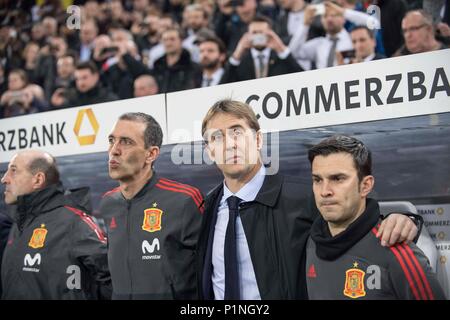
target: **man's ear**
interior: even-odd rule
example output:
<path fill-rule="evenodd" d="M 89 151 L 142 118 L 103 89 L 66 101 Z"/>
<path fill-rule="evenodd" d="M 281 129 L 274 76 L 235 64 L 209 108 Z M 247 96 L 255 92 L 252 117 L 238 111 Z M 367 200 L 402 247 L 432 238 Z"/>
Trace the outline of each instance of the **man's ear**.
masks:
<path fill-rule="evenodd" d="M 215 154 L 213 150 L 212 151 L 213 147 L 210 144 L 206 143 L 205 146 L 206 152 L 207 150 L 208 157 L 209 157 L 211 161 L 215 162 Z"/>
<path fill-rule="evenodd" d="M 370 175 L 363 177 L 363 178 L 360 184 L 360 190 L 361 196 L 366 197 L 373 189 L 375 181 L 374 177 L 371 175 Z"/>
<path fill-rule="evenodd" d="M 262 150 L 263 144 L 263 135 L 261 131 L 262 130 L 258 130 L 256 133 L 257 145 L 257 150 L 260 151 Z"/>
<path fill-rule="evenodd" d="M 151 147 L 147 149 L 146 158 L 146 163 L 149 163 L 147 164 L 152 165 L 152 163 L 156 161 L 156 160 L 159 156 L 160 152 L 160 148 L 156 146 L 151 146 Z"/>
<path fill-rule="evenodd" d="M 46 184 L 46 177 L 44 173 L 42 172 L 37 172 L 33 177 L 32 182 L 32 186 L 34 190 L 40 190 L 44 188 Z"/>

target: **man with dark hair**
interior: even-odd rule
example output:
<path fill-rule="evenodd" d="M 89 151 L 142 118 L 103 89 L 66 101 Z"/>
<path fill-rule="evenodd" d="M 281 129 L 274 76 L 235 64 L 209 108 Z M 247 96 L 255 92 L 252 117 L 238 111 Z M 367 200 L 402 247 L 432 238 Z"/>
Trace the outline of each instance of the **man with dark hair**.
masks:
<path fill-rule="evenodd" d="M 272 24 L 271 20 L 263 16 L 257 16 L 249 23 L 248 32 L 243 35 L 232 55 L 229 59 L 226 68 L 226 78 L 227 82 L 234 82 L 285 74 L 290 73 L 303 71 L 291 54 L 289 49 L 272 29 Z"/>
<path fill-rule="evenodd" d="M 108 256 L 113 285 L 113 299 L 196 299 L 196 284 L 194 262 L 194 256 L 203 208 L 203 197 L 197 188 L 158 176 L 154 169 L 154 164 L 159 155 L 163 137 L 162 129 L 152 116 L 142 113 L 126 113 L 118 119 L 109 136 L 109 174 L 111 178 L 118 181 L 120 186 L 106 193 L 103 198 L 100 211 L 105 220 L 109 238 Z"/>
<path fill-rule="evenodd" d="M 364 62 L 382 59 L 386 57 L 381 54 L 375 52 L 376 42 L 373 30 L 371 30 L 366 26 L 356 26 L 351 30 L 350 35 L 352 41 L 354 52 L 354 57 L 351 57 L 350 59 L 352 63 Z M 337 54 L 340 55 L 339 51 Z"/>
<path fill-rule="evenodd" d="M 86 212 L 90 209 L 90 199 L 87 187 L 70 191 L 64 189 L 59 179 L 59 174 L 55 160 L 50 154 L 41 151 L 29 150 L 17 153 L 11 160 L 7 171 L 1 180 L 5 187 L 5 203 L 12 206 L 10 215 L 14 221 L 4 253 L 1 274 L 3 294 L 2 299 L 109 299 L 111 295 L 111 282 L 107 262 L 107 250 L 106 239 L 101 230 Z"/>
<path fill-rule="evenodd" d="M 321 215 L 311 226 L 311 235 L 307 247 L 307 276 L 308 298 L 313 299 L 405 299 L 425 300 L 446 299 L 426 257 L 420 249 L 414 244 L 399 243 L 391 247 L 383 247 L 376 235 L 380 228 L 380 211 L 377 201 L 367 197 L 374 187 L 374 178 L 371 174 L 371 153 L 361 141 L 347 136 L 335 136 L 324 140 L 310 149 L 308 155 L 312 168 L 313 189 L 316 205 Z"/>
<path fill-rule="evenodd" d="M 161 41 L 165 50 L 165 55 L 155 61 L 153 72 L 153 75 L 156 79 L 161 93 L 166 93 L 183 90 L 197 88 L 197 80 L 200 76 L 201 72 L 199 65 L 191 61 L 190 53 L 182 47 L 182 41 L 181 32 L 178 28 L 170 27 L 162 33 Z"/>
<path fill-rule="evenodd" d="M 205 87 L 217 85 L 223 83 L 224 70 L 223 65 L 225 61 L 226 57 L 226 49 L 224 44 L 220 38 L 216 37 L 208 37 L 201 40 L 198 45 L 200 50 L 200 65 L 202 69 L 203 73 L 202 74 L 201 87 Z"/>
<path fill-rule="evenodd" d="M 231 100 L 222 100 L 215 103 L 207 113 L 202 123 L 202 132 L 209 157 L 214 161 L 223 174 L 225 180 L 209 193 L 205 201 L 205 216 L 203 220 L 198 242 L 197 263 L 199 298 L 204 299 L 245 299 L 307 299 L 305 273 L 305 249 L 310 227 L 316 216 L 316 209 L 307 196 L 300 193 L 302 183 L 294 177 L 285 177 L 278 173 L 269 176 L 262 162 L 260 151 L 263 146 L 263 137 L 256 115 L 248 104 Z M 390 215 L 384 222 L 387 227 L 382 235 L 384 240 L 393 243 L 407 239 L 412 240 L 417 230 L 411 220 L 402 215 Z M 392 230 L 405 232 L 398 233 L 399 238 L 391 237 Z"/>
<path fill-rule="evenodd" d="M 117 100 L 118 98 L 115 94 L 111 92 L 106 88 L 101 87 L 99 72 L 95 63 L 90 61 L 80 63 L 76 66 L 75 75 L 75 81 L 76 87 L 69 90 L 65 90 L 62 94 L 59 92 L 55 92 L 52 97 L 52 105 L 58 108 L 65 107 L 71 107 L 80 106 L 99 103 Z"/>

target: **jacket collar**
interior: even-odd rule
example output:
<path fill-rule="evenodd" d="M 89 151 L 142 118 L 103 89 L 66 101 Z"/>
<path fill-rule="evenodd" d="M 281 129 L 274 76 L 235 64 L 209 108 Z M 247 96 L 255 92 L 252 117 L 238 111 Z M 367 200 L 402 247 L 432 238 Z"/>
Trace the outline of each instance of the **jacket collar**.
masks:
<path fill-rule="evenodd" d="M 64 206 L 64 189 L 61 183 L 53 184 L 41 190 L 25 195 L 19 196 L 16 205 L 12 206 L 11 211 L 11 215 L 17 224 L 19 229 L 22 230 L 26 220 L 28 217 L 37 216 L 48 212 L 58 207 Z"/>
<path fill-rule="evenodd" d="M 153 171 L 153 173 L 150 179 L 149 180 L 142 188 L 132 199 L 132 200 L 140 198 L 147 194 L 148 190 L 152 189 L 159 180 L 159 176 L 157 175 L 155 171 Z"/>
<path fill-rule="evenodd" d="M 379 219 L 380 214 L 378 202 L 372 199 L 366 199 L 366 210 L 341 233 L 333 237 L 330 233 L 327 222 L 320 215 L 314 222 L 311 229 L 311 237 L 316 245 L 316 253 L 319 258 L 326 260 L 335 260 L 346 252 L 367 234 L 375 226 Z"/>
<path fill-rule="evenodd" d="M 259 202 L 269 207 L 274 207 L 277 202 L 282 186 L 283 178 L 280 174 L 270 175 L 266 175 L 263 184 L 255 200 L 257 202 Z"/>
<path fill-rule="evenodd" d="M 272 175 L 266 175 L 263 184 L 261 188 L 254 201 L 260 203 L 269 207 L 274 207 L 277 202 L 281 189 L 283 180 L 282 176 L 278 174 Z M 223 194 L 223 183 L 221 183 L 218 185 L 207 194 L 206 202 L 206 206 L 209 208 L 211 200 L 216 200 L 220 194 Z"/>

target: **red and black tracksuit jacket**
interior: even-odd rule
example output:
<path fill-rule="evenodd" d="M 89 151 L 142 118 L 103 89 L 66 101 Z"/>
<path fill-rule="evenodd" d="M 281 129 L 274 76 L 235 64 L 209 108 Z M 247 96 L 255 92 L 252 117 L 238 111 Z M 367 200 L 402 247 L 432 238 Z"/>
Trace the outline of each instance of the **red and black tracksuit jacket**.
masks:
<path fill-rule="evenodd" d="M 194 258 L 197 239 L 203 212 L 203 197 L 199 190 L 191 186 L 159 177 L 154 173 L 152 177 L 144 187 L 130 201 L 124 198 L 118 187 L 106 193 L 103 197 L 100 210 L 105 222 L 108 233 L 108 258 L 113 284 L 113 299 L 196 299 L 196 284 Z"/>
<path fill-rule="evenodd" d="M 322 217 L 317 218 L 311 229 L 311 236 L 308 242 L 306 272 L 308 295 L 309 299 L 359 299 L 390 299 L 413 300 L 428 300 L 445 299 L 445 296 L 427 259 L 421 250 L 414 244 L 398 244 L 391 247 L 383 247 L 376 236 L 380 216 L 378 204 L 375 200 L 367 199 L 365 212 L 344 231 L 332 238 L 327 223 Z"/>
<path fill-rule="evenodd" d="M 70 191 L 64 189 L 62 184 L 53 184 L 42 190 L 18 197 L 17 206 L 12 206 L 11 215 L 14 221 L 4 253 L 1 271 L 2 286 L 3 290 L 2 299 L 38 299 L 111 299 L 111 282 L 107 258 L 107 240 L 102 231 L 90 216 L 85 213 L 85 208 L 89 209 L 90 196 L 87 188 L 82 188 Z"/>

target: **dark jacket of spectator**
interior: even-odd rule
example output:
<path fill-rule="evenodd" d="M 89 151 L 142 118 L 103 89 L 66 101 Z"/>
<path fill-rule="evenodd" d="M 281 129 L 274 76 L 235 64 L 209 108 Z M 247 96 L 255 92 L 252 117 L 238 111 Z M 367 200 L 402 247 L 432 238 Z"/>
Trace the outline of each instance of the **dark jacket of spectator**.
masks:
<path fill-rule="evenodd" d="M 254 62 L 253 58 L 249 50 L 243 57 L 239 65 L 235 66 L 228 62 L 225 69 L 226 70 L 221 83 L 226 83 L 254 79 L 256 78 L 256 74 Z M 303 71 L 303 70 L 298 64 L 292 54 L 289 54 L 286 59 L 280 59 L 275 51 L 271 50 L 270 56 L 267 76 L 273 76 Z"/>
<path fill-rule="evenodd" d="M 99 85 L 97 85 L 90 90 L 85 92 L 81 92 L 75 89 L 67 90 L 67 105 L 64 107 L 73 107 L 86 105 L 99 103 L 113 101 L 118 99 L 117 95 L 104 88 Z"/>
<path fill-rule="evenodd" d="M 378 0 L 376 4 L 380 7 L 381 13 L 381 30 L 383 39 L 383 43 L 385 51 L 386 56 L 388 57 L 392 56 L 397 49 L 401 47 L 404 42 L 402 33 L 401 24 L 403 18 L 407 10 L 407 6 L 404 0 Z"/>
<path fill-rule="evenodd" d="M 125 99 L 134 97 L 133 90 L 133 84 L 135 79 L 141 75 L 151 73 L 150 69 L 143 64 L 139 61 L 135 59 L 129 54 L 125 54 L 122 58 L 125 65 L 125 69 L 123 69 L 117 64 L 113 65 L 104 72 L 101 79 L 107 79 L 108 85 L 112 90 L 112 92 L 116 93 L 120 99 Z"/>
<path fill-rule="evenodd" d="M 166 55 L 158 59 L 155 63 L 153 71 L 153 75 L 157 81 L 161 93 L 167 92 L 171 92 L 195 88 L 200 86 L 199 81 L 201 78 L 201 69 L 197 64 L 191 61 L 189 52 L 184 48 L 178 62 L 171 66 L 168 65 L 166 59 Z"/>

